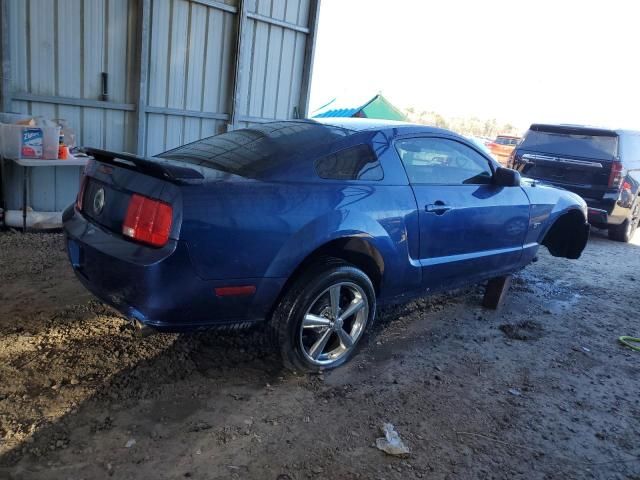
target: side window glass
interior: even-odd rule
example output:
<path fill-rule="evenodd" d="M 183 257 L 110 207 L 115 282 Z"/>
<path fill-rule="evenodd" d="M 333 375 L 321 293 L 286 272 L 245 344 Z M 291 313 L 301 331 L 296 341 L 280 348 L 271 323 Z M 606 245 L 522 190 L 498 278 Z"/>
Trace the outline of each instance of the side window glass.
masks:
<path fill-rule="evenodd" d="M 337 180 L 371 180 L 378 181 L 383 179 L 383 171 L 379 161 L 372 149 L 367 145 L 359 145 L 354 147 L 348 148 L 322 158 L 316 161 L 316 169 L 317 173 L 321 178 Z"/>
<path fill-rule="evenodd" d="M 457 141 L 439 138 L 411 138 L 397 141 L 395 145 L 398 153 L 406 169 L 411 184 L 438 184 L 453 185 L 476 184 L 487 184 L 491 182 L 492 172 L 488 160 L 473 149 Z"/>

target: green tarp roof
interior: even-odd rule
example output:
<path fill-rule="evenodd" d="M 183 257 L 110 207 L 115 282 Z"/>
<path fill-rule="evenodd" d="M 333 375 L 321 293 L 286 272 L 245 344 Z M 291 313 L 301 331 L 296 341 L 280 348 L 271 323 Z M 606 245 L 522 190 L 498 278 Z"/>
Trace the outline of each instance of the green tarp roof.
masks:
<path fill-rule="evenodd" d="M 377 119 L 396 120 L 402 121 L 407 120 L 405 115 L 395 107 L 381 94 L 377 94 L 365 102 L 352 104 L 335 99 L 321 107 L 312 114 L 312 118 L 343 117 L 356 117 Z"/>

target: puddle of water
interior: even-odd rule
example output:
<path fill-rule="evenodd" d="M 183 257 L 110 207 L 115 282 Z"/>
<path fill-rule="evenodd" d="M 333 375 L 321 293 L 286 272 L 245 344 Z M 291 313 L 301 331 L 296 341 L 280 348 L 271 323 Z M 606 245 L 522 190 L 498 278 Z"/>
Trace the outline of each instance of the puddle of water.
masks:
<path fill-rule="evenodd" d="M 553 313 L 562 313 L 566 310 L 571 308 L 579 302 L 582 297 L 583 296 L 577 293 L 568 294 L 562 295 L 552 300 L 547 303 L 547 309 Z"/>

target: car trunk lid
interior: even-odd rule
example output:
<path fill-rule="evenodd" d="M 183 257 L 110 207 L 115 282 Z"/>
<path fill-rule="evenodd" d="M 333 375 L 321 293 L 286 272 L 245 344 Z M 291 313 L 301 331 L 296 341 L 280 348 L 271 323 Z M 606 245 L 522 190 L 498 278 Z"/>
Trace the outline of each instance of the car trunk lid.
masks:
<path fill-rule="evenodd" d="M 123 235 L 123 228 L 128 215 L 131 220 L 130 206 L 140 205 L 140 197 L 154 203 L 144 203 L 141 214 L 159 212 L 165 215 L 162 225 L 165 231 L 168 227 L 167 239 L 178 239 L 182 213 L 182 197 L 179 184 L 183 181 L 199 180 L 201 176 L 193 169 L 160 164 L 133 155 L 90 149 L 89 153 L 96 159 L 88 162 L 80 190 L 76 207 L 82 214 L 93 222 L 118 235 Z M 170 207 L 170 219 L 165 218 L 168 212 L 166 206 Z M 149 205 L 161 207 L 150 211 Z"/>

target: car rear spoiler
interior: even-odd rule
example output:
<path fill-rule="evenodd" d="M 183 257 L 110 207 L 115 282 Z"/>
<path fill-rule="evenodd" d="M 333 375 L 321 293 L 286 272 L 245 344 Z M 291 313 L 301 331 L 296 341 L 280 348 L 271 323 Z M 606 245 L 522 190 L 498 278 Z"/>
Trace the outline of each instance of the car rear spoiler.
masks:
<path fill-rule="evenodd" d="M 94 148 L 86 148 L 87 154 L 93 156 L 97 161 L 125 168 L 135 169 L 152 176 L 169 180 L 188 180 L 203 179 L 204 175 L 198 171 L 192 168 L 179 166 L 164 160 L 147 158 L 128 153 L 110 151 Z"/>
<path fill-rule="evenodd" d="M 597 136 L 602 136 L 617 137 L 618 135 L 617 131 L 612 130 L 590 127 L 574 125 L 561 125 L 539 124 L 532 124 L 529 130 L 554 133 L 580 135 Z"/>

